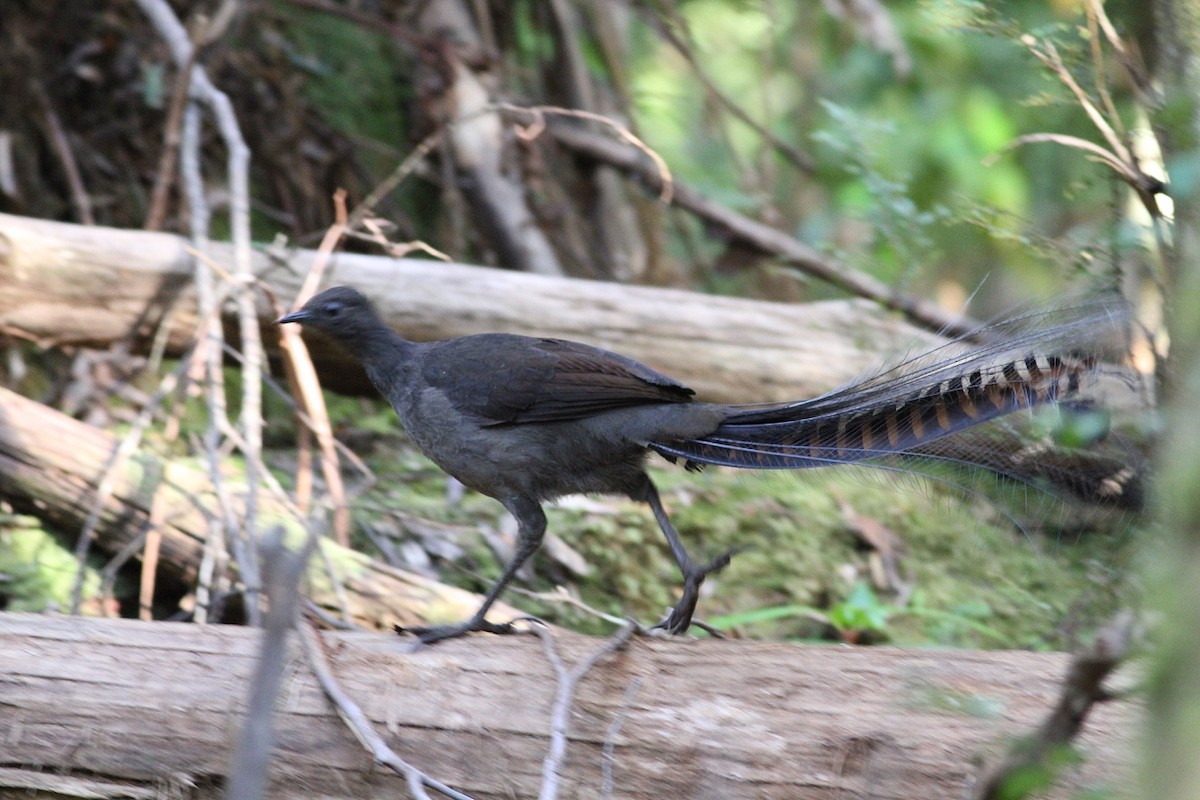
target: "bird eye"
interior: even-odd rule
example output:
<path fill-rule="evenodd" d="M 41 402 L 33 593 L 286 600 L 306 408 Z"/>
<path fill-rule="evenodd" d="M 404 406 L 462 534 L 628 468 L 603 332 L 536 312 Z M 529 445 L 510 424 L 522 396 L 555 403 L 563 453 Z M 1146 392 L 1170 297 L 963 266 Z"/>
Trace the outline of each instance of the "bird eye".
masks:
<path fill-rule="evenodd" d="M 341 303 L 328 303 L 324 308 L 325 314 L 329 317 L 334 318 L 339 317 L 343 309 Z"/>

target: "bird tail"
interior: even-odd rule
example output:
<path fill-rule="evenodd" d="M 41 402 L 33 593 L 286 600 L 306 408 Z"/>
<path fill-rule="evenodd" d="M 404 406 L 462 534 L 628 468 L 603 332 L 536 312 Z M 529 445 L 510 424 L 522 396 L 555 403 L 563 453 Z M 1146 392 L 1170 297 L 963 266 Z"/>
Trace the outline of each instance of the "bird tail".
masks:
<path fill-rule="evenodd" d="M 769 406 L 735 406 L 713 434 L 691 440 L 652 442 L 650 448 L 672 460 L 682 460 L 691 468 L 710 465 L 757 469 L 801 469 L 866 461 L 893 454 L 958 458 L 1001 472 L 998 460 L 986 457 L 982 451 L 938 445 L 939 440 L 1018 410 L 1056 403 L 1086 406 L 1104 368 L 1104 357 L 1121 350 L 1130 324 L 1123 306 L 1110 301 L 1088 303 L 1054 312 L 1055 324 L 1046 327 L 1044 314 L 1029 314 L 983 328 L 968 336 L 973 345 L 959 340 L 880 373 L 809 400 Z M 969 456 L 941 456 L 961 450 Z"/>

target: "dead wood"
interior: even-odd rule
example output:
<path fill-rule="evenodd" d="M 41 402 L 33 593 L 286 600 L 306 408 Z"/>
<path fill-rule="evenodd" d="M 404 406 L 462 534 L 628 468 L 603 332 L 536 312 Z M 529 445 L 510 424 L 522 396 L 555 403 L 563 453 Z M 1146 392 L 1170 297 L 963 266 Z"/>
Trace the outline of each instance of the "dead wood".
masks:
<path fill-rule="evenodd" d="M 68 533 L 81 530 L 105 474 L 120 443 L 119 438 L 0 387 L 0 498 L 42 517 Z M 104 501 L 98 521 L 95 547 L 112 555 L 129 548 L 136 552 L 150 527 L 151 507 L 160 502 L 161 565 L 167 573 L 190 584 L 195 580 L 208 530 L 207 515 L 217 514 L 217 503 L 207 474 L 192 462 L 164 460 L 143 449 L 116 468 L 111 495 Z M 309 567 L 306 594 L 318 604 L 340 614 L 344 604 L 353 622 L 364 626 L 386 628 L 452 621 L 469 616 L 478 606 L 478 596 L 389 566 L 327 540 L 321 544 L 328 559 L 314 558 Z M 260 496 L 259 522 L 264 528 L 280 523 L 297 538 L 304 534 L 300 522 L 281 500 L 265 493 Z M 520 614 L 508 606 L 495 612 L 498 619 L 507 619 Z M 342 587 L 340 595 L 324 565 L 331 564 Z M 230 489 L 235 501 L 241 503 L 234 476 L 230 476 Z"/>
<path fill-rule="evenodd" d="M 1029 732 L 1053 704 L 1070 659 L 1061 654 L 855 648 L 730 641 L 637 639 L 587 672 L 574 699 L 560 797 L 601 798 L 602 764 L 609 745 L 614 797 L 743 798 L 960 798 L 967 795 L 979 760 L 1003 751 L 1011 738 Z M 0 797 L 31 790 L 94 797 L 152 797 L 176 788 L 195 799 L 218 798 L 244 708 L 261 632 L 244 628 L 0 614 L 0 674 L 5 712 L 0 718 Z M 534 638 L 478 636 L 408 652 L 398 638 L 381 634 L 325 634 L 333 672 L 391 748 L 416 767 L 477 799 L 536 796 L 549 739 L 556 679 Z M 276 751 L 268 797 L 409 797 L 403 780 L 373 762 L 330 708 L 292 638 L 284 691 L 276 706 Z M 1050 796 L 1071 798 L 1094 788 L 1128 786 L 1140 709 L 1128 699 L 1096 707 L 1077 745 L 1084 759 Z M 595 650 L 599 642 L 570 634 L 557 643 L 565 663 L 575 664 Z"/>
<path fill-rule="evenodd" d="M 800 399 L 834 387 L 932 338 L 864 301 L 830 301 L 802 306 L 713 296 L 672 289 L 638 287 L 428 261 L 342 253 L 330 264 L 326 284 L 352 284 L 376 301 L 387 321 L 406 335 L 419 341 L 492 330 L 575 339 L 617 350 L 668 372 L 696 389 L 702 398 L 725 403 Z M 185 239 L 170 234 L 73 225 L 0 214 L 0 331 L 52 344 L 105 346 L 128 337 L 145 340 L 162 324 L 168 325 L 176 352 L 186 346 L 197 325 L 191 262 Z M 282 250 L 274 254 L 255 252 L 254 273 L 281 298 L 294 297 L 316 254 L 308 250 Z M 314 355 L 324 382 L 344 390 L 352 381 L 339 357 L 314 342 Z M 210 255 L 220 264 L 232 264 L 231 247 L 214 243 Z M 274 315 L 263 299 L 258 310 L 264 327 Z M 228 335 L 236 341 L 236 325 L 230 318 Z"/>

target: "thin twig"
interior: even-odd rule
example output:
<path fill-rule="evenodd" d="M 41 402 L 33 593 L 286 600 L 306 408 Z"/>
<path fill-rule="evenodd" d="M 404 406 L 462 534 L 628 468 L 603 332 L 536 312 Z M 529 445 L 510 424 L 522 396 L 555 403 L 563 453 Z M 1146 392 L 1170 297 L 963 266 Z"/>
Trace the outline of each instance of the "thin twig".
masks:
<path fill-rule="evenodd" d="M 704 221 L 708 229 L 720 231 L 726 236 L 779 259 L 814 277 L 903 314 L 911 321 L 927 329 L 949 336 L 965 335 L 977 329 L 979 322 L 943 310 L 934 303 L 917 296 L 900 291 L 866 274 L 848 267 L 813 249 L 791 235 L 718 204 L 685 184 L 673 182 L 673 203 Z M 636 177 L 653 190 L 662 179 L 657 169 L 645 163 L 642 154 L 620 143 L 573 126 L 557 125 L 549 128 L 557 143 L 575 152 L 622 170 Z"/>
<path fill-rule="evenodd" d="M 1117 156 L 1094 142 L 1071 135 L 1048 133 L 1033 133 L 1020 136 L 1007 143 L 1000 152 L 1003 153 L 1025 144 L 1049 142 L 1085 151 L 1090 154 L 1091 158 L 1110 167 L 1129 183 L 1136 183 L 1140 177 Z M 999 154 L 995 154 L 984 159 L 984 164 L 989 165 L 998 159 Z"/>
<path fill-rule="evenodd" d="M 1134 190 L 1151 217 L 1156 219 L 1163 216 L 1155 196 L 1166 189 L 1160 180 L 1142 170 L 1136 157 L 1127 146 L 1123 124 L 1103 84 L 1103 75 L 1098 75 L 1102 103 L 1107 113 L 1101 111 L 1082 88 L 1065 65 L 1052 41 L 1027 34 L 1021 37 L 1022 44 L 1070 90 L 1091 121 L 1107 142 L 1108 150 L 1079 138 L 1046 134 L 1037 134 L 1018 138 L 1013 144 L 1041 141 L 1054 141 L 1094 153 L 1095 158 L 1109 166 Z M 1101 9 L 1098 14 L 1093 4 L 1089 13 L 1089 21 L 1099 25 L 1111 39 L 1119 40 Z M 1102 69 L 1097 41 L 1098 37 L 1092 36 L 1095 68 Z"/>
<path fill-rule="evenodd" d="M 401 162 L 386 179 L 378 184 L 350 213 L 346 223 L 346 229 L 355 229 L 366 215 L 373 212 L 376 205 L 393 190 L 400 185 L 425 157 L 443 140 L 448 128 L 443 126 L 425 137 Z"/>
<path fill-rule="evenodd" d="M 338 714 L 359 742 L 377 763 L 388 767 L 406 778 L 410 788 L 418 798 L 427 798 L 422 787 L 431 788 L 455 800 L 473 800 L 468 796 L 429 776 L 402 759 L 384 742 L 360 707 L 341 687 L 333 673 L 328 661 L 327 649 L 319 632 L 309 620 L 302 620 L 298 627 L 298 632 L 310 666 L 323 691 L 333 704 Z"/>
<path fill-rule="evenodd" d="M 149 622 L 153 617 L 153 600 L 162 540 L 161 527 L 164 523 L 165 503 L 165 493 L 156 493 L 151 502 L 147 530 L 142 554 L 139 587 L 138 619 Z"/>
<path fill-rule="evenodd" d="M 635 624 L 627 624 L 603 644 L 568 671 L 556 650 L 554 634 L 545 625 L 535 624 L 533 628 L 541 640 L 545 654 L 555 674 L 557 682 L 555 696 L 551 712 L 551 731 L 549 751 L 543 763 L 543 779 L 537 800 L 555 800 L 558 794 L 561 766 L 565 757 L 568 738 L 571 706 L 575 692 L 581 680 L 600 660 L 624 647 L 638 629 Z"/>
<path fill-rule="evenodd" d="M 370 232 L 364 233 L 357 231 L 350 231 L 346 233 L 347 238 L 353 238 L 378 244 L 389 255 L 395 258 L 404 258 L 413 252 L 423 252 L 432 257 L 445 262 L 454 261 L 449 255 L 433 247 L 424 241 L 418 240 L 401 243 L 394 243 L 387 239 L 377 218 L 369 217 L 364 217 L 360 224 Z"/>
<path fill-rule="evenodd" d="M 601 792 L 603 797 L 607 798 L 612 796 L 614 787 L 613 774 L 613 767 L 615 763 L 615 747 L 629 710 L 642 685 L 642 678 L 634 677 L 627 686 L 623 696 L 621 705 L 607 731 L 602 750 L 602 762 L 601 766 L 602 780 Z"/>
<path fill-rule="evenodd" d="M 674 178 L 665 160 L 627 127 L 609 117 L 594 112 L 551 106 L 518 106 L 504 103 L 494 105 L 496 109 L 518 114 L 530 114 L 534 118 L 532 123 L 518 134 L 525 140 L 536 139 L 545 129 L 544 116 L 563 116 L 589 120 L 602 124 L 612 130 L 617 136 L 647 155 L 655 165 L 660 184 L 659 199 L 663 204 L 670 204 L 674 198 Z"/>
<path fill-rule="evenodd" d="M 198 309 L 204 324 L 199 349 L 207 417 L 200 451 L 204 452 L 209 476 L 221 516 L 207 515 L 208 528 L 203 546 L 201 562 L 197 574 L 195 621 L 202 624 L 208 620 L 212 583 L 219 555 L 225 548 L 226 531 L 233 531 L 237 525 L 228 493 L 221 476 L 218 452 L 221 440 L 221 420 L 227 422 L 222 356 L 224 337 L 219 315 L 225 294 L 217 292 L 209 262 L 194 255 L 207 249 L 210 213 L 201 172 L 200 143 L 200 113 L 196 104 L 190 102 L 185 110 L 180 149 L 180 174 L 189 210 L 189 223 Z"/>
<path fill-rule="evenodd" d="M 32 92 L 42 109 L 51 145 L 61 163 L 79 219 L 82 224 L 91 226 L 97 224 L 93 213 L 91 199 L 86 190 L 66 132 L 47 92 L 39 79 L 35 78 L 30 81 Z"/>
<path fill-rule="evenodd" d="M 263 357 L 258 320 L 251 284 L 253 279 L 250 221 L 249 167 L 250 151 L 241 132 L 233 106 L 228 96 L 214 85 L 200 66 L 191 64 L 191 95 L 210 109 L 227 150 L 227 176 L 229 188 L 230 218 L 235 270 L 239 286 L 236 298 L 243 356 L 243 393 L 240 412 L 240 426 L 247 448 L 256 457 L 261 451 L 262 420 L 261 385 Z M 195 48 L 183 26 L 166 0 L 137 0 L 138 4 L 168 48 L 178 68 L 183 69 L 191 63 Z M 242 523 L 231 532 L 253 544 L 256 529 L 259 482 L 258 458 L 247 459 L 245 513 Z M 256 547 L 243 547 L 249 561 L 238 564 L 242 575 L 246 577 L 248 613 L 253 625 L 259 620 L 258 602 L 253 587 L 259 584 Z M 206 234 L 193 229 L 193 235 L 206 238 Z M 204 250 L 203 242 L 199 241 L 198 249 Z"/>
<path fill-rule="evenodd" d="M 518 586 L 513 586 L 507 591 L 542 602 L 573 606 L 592 616 L 619 626 L 629 624 L 629 619 L 606 613 L 587 604 L 579 598 L 572 595 L 564 588 L 560 586 L 551 591 L 538 592 L 529 590 Z"/>
<path fill-rule="evenodd" d="M 263 540 L 264 585 L 269 607 L 256 667 L 250 683 L 247 707 L 237 746 L 234 750 L 225 795 L 228 800 L 257 800 L 265 796 L 266 792 L 273 739 L 272 718 L 282 683 L 285 664 L 288 658 L 287 636 L 297 622 L 300 605 L 299 585 L 317 537 L 310 533 L 302 550 L 290 553 L 283 543 L 284 535 L 282 527 L 275 526 Z"/>
<path fill-rule="evenodd" d="M 1095 9 L 1096 3 L 1092 2 L 1085 7 L 1085 14 L 1087 18 L 1089 34 L 1088 38 L 1092 57 L 1095 88 L 1108 119 L 1113 120 L 1118 128 L 1123 139 L 1127 137 L 1126 133 L 1108 88 L 1102 41 L 1099 35 L 1099 23 Z"/>
<path fill-rule="evenodd" d="M 1111 149 L 1123 163 L 1132 164 L 1133 159 L 1121 138 L 1084 90 L 1079 85 L 1064 64 L 1053 42 L 1046 40 L 1039 41 L 1036 37 L 1027 34 L 1020 39 L 1030 52 L 1052 71 L 1058 78 L 1075 96 L 1079 104 L 1106 140 Z"/>
<path fill-rule="evenodd" d="M 295 390 L 297 403 L 307 414 L 312 423 L 310 429 L 316 438 L 321 451 L 322 470 L 333 505 L 333 527 L 336 540 L 343 546 L 349 546 L 351 519 L 328 413 L 311 358 L 296 326 L 281 326 L 279 344 L 284 354 L 289 383 Z M 348 226 L 348 217 L 345 204 L 345 192 L 339 189 L 334 196 L 336 221 L 325 234 L 298 294 L 293 303 L 293 309 L 298 308 L 316 292 L 327 264 Z M 267 295 L 281 317 L 286 311 L 283 306 L 269 290 Z M 306 460 L 311 474 L 311 454 Z M 306 481 L 311 485 L 311 476 Z"/>
<path fill-rule="evenodd" d="M 758 121 L 720 88 L 697 58 L 691 46 L 672 30 L 670 23 L 655 26 L 660 35 L 687 61 L 692 73 L 700 82 L 706 92 L 737 119 L 749 127 L 775 150 L 802 172 L 812 176 L 816 171 L 816 163 L 812 156 L 778 137 L 765 125 Z M 675 21 L 679 22 L 679 15 L 675 14 Z"/>
<path fill-rule="evenodd" d="M 1138 56 L 1131 52 L 1117 32 L 1105 10 L 1103 0 L 1088 0 L 1088 12 L 1094 16 L 1109 45 L 1116 54 L 1137 93 L 1139 101 L 1146 107 L 1157 107 L 1163 101 L 1147 74 L 1145 67 Z"/>
<path fill-rule="evenodd" d="M 163 135 L 163 147 L 155 174 L 155 180 L 151 193 L 151 200 L 144 227 L 147 231 L 156 231 L 161 229 L 166 216 L 169 193 L 175 177 L 175 169 L 182 137 L 183 118 L 188 102 L 193 67 L 199 48 L 193 48 L 183 68 L 179 70 L 173 85 Z"/>
<path fill-rule="evenodd" d="M 87 556 L 103 511 L 114 493 L 118 478 L 124 475 L 125 465 L 141 444 L 143 436 L 165 398 L 173 392 L 181 377 L 190 367 L 194 350 L 183 356 L 175 370 L 164 376 L 154 394 L 137 415 L 126 434 L 106 462 L 75 545 L 77 568 L 71 591 L 71 614 L 78 614 L 81 604 Z"/>
<path fill-rule="evenodd" d="M 1002 762 L 987 770 L 976 786 L 973 796 L 974 800 L 998 800 L 1010 796 L 1005 790 L 1006 784 L 1014 775 L 1033 769 L 1051 769 L 1047 763 L 1056 751 L 1069 745 L 1081 729 L 1094 704 L 1112 699 L 1114 695 L 1102 685 L 1105 680 L 1127 655 L 1134 637 L 1135 618 L 1131 612 L 1122 611 L 1099 632 L 1090 647 L 1072 658 L 1058 703 L 1031 738 L 1015 747 Z"/>
<path fill-rule="evenodd" d="M 296 405 L 293 395 L 286 390 L 270 376 L 264 374 L 264 384 L 289 406 L 290 410 L 295 414 L 298 420 L 311 430 L 316 426 L 315 421 Z M 346 461 L 357 470 L 368 485 L 375 485 L 377 478 L 369 466 L 352 450 L 335 438 L 333 443 L 337 451 Z M 223 352 L 235 360 L 241 360 L 241 354 L 227 345 Z M 264 290 L 270 292 L 269 287 L 263 286 Z"/>

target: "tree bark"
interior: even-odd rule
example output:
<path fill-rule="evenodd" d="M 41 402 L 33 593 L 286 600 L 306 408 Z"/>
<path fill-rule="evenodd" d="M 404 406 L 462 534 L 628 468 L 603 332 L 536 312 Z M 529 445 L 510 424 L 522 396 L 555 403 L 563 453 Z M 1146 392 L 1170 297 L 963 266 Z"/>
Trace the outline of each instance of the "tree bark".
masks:
<path fill-rule="evenodd" d="M 4 389 L 0 389 L 0 497 L 17 507 L 34 513 L 68 532 L 81 530 L 120 440 L 115 436 Z M 98 523 L 96 546 L 111 555 L 135 547 L 150 528 L 150 510 L 157 499 L 162 505 L 160 563 L 170 575 L 190 584 L 195 581 L 208 529 L 206 516 L 218 513 L 209 476 L 189 462 L 168 462 L 142 450 L 116 469 L 111 496 L 104 501 Z M 344 608 L 354 623 L 368 627 L 385 628 L 457 621 L 470 616 L 479 607 L 479 596 L 384 564 L 326 539 L 322 544 L 326 558 L 314 558 L 310 564 L 306 593 L 311 600 L 337 614 Z M 274 497 L 264 492 L 260 497 L 259 519 L 263 529 L 282 524 L 294 541 L 305 534 L 302 524 Z M 513 607 L 501 604 L 492 616 L 501 621 L 520 615 Z M 227 484 L 235 502 L 240 502 L 238 477 L 226 475 Z M 326 565 L 331 564 L 342 590 L 336 590 Z"/>
<path fill-rule="evenodd" d="M 373 299 L 388 322 L 410 338 L 424 340 L 491 331 L 575 339 L 622 352 L 683 380 L 703 398 L 716 402 L 791 401 L 826 391 L 902 353 L 937 340 L 863 301 L 831 301 L 800 306 L 705 295 L 692 292 L 535 275 L 438 262 L 341 253 L 333 259 L 325 283 L 355 285 Z M 123 338 L 147 339 L 161 323 L 168 325 L 176 352 L 186 346 L 197 324 L 187 241 L 175 235 L 73 225 L 0 214 L 0 329 L 47 343 L 105 346 Z M 282 300 L 293 298 L 315 255 L 313 251 L 291 250 L 272 255 L 256 252 L 254 272 Z M 314 341 L 313 353 L 324 380 L 343 391 L 351 384 L 343 359 Z M 209 255 L 219 263 L 231 263 L 231 248 L 214 242 Z M 265 327 L 275 316 L 264 300 L 258 308 Z M 231 322 L 228 335 L 236 341 L 236 325 Z M 355 370 L 360 390 L 366 380 Z"/>
<path fill-rule="evenodd" d="M 706 798 L 964 798 L 983 757 L 991 758 L 1038 724 L 1053 703 L 1068 662 L 1066 655 L 770 644 L 741 641 L 635 640 L 585 675 L 574 698 L 560 797 L 601 798 L 604 749 L 611 747 L 612 797 Z M 218 797 L 242 714 L 261 633 L 246 628 L 0 614 L 0 682 L 5 712 L 0 718 L 0 796 L 159 797 L 168 786 L 195 800 Z M 407 651 L 393 636 L 326 633 L 326 647 L 338 680 L 397 754 L 418 768 L 479 800 L 536 796 L 548 747 L 556 679 L 537 641 L 528 637 L 475 637 Z M 403 779 L 374 764 L 324 699 L 292 636 L 289 682 L 276 705 L 276 750 L 268 796 L 274 798 L 409 797 Z M 1048 796 L 1065 798 L 1108 786 L 1119 795 L 1131 775 L 1131 741 L 1141 710 L 1124 698 L 1098 707 L 1077 745 L 1083 758 Z M 557 646 L 569 668 L 595 649 L 600 642 L 569 634 Z"/>
<path fill-rule="evenodd" d="M 1145 796 L 1170 800 L 1189 800 L 1200 795 L 1200 496 L 1199 427 L 1200 387 L 1200 193 L 1188 176 L 1189 162 L 1200 148 L 1200 0 L 1157 0 L 1152 5 L 1156 34 L 1155 85 L 1163 87 L 1164 103 L 1152 120 L 1163 147 L 1163 157 L 1171 172 L 1169 186 L 1174 213 L 1169 235 L 1171 247 L 1164 254 L 1170 359 L 1166 378 L 1164 429 L 1159 450 L 1156 493 L 1164 537 L 1154 549 L 1157 562 L 1149 580 L 1161 624 L 1155 632 L 1157 650 L 1148 693 L 1151 712 L 1146 732 L 1143 788 Z"/>

